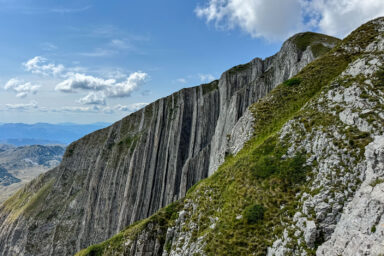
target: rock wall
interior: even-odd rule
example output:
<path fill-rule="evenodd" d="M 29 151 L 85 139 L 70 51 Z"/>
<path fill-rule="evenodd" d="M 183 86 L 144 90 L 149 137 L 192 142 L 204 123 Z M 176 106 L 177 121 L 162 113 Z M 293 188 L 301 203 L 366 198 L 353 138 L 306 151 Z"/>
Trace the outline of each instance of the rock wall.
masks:
<path fill-rule="evenodd" d="M 68 146 L 61 165 L 24 188 L 0 207 L 0 255 L 70 255 L 90 245 L 107 239 L 135 221 L 148 217 L 162 207 L 184 196 L 190 187 L 213 172 L 215 168 L 223 162 L 225 152 L 231 143 L 227 144 L 227 134 L 232 134 L 237 122 L 243 115 L 248 106 L 264 96 L 278 84 L 289 78 L 315 58 L 310 46 L 300 51 L 292 38 L 283 44 L 281 51 L 267 60 L 255 59 L 248 64 L 237 66 L 224 73 L 218 81 L 196 87 L 184 89 L 169 96 L 161 99 L 130 115 L 109 127 L 86 136 Z M 333 39 L 333 46 L 338 40 Z"/>
<path fill-rule="evenodd" d="M 108 241 L 79 252 L 76 256 L 103 255 L 133 255 L 161 255 L 165 256 L 198 255 L 268 255 L 272 256 L 301 255 L 383 255 L 384 249 L 384 92 L 384 18 L 379 18 L 361 26 L 345 39 L 329 54 L 309 65 L 295 78 L 300 81 L 294 85 L 284 84 L 256 103 L 240 118 L 224 144 L 226 153 L 234 153 L 215 174 L 204 180 L 189 191 L 184 199 L 165 208 L 149 218 L 128 228 Z M 262 206 L 264 210 L 255 224 L 253 216 L 248 214 L 248 206 Z M 250 137 L 247 146 L 236 155 L 237 150 Z M 288 112 L 293 103 L 297 108 L 292 112 Z M 253 126 L 255 132 L 249 137 Z M 264 161 L 267 157 L 273 161 Z"/>

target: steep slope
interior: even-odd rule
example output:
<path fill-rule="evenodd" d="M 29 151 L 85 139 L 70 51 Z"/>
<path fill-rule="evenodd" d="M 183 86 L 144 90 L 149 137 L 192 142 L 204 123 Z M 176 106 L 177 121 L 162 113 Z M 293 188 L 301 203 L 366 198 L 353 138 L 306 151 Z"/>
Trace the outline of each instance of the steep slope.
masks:
<path fill-rule="evenodd" d="M 232 150 L 225 145 L 227 136 L 244 113 L 248 106 L 264 96 L 278 84 L 294 75 L 322 52 L 317 49 L 329 49 L 337 43 L 338 39 L 312 33 L 303 33 L 295 36 L 284 43 L 280 52 L 265 60 L 255 59 L 248 64 L 237 66 L 224 73 L 218 81 L 196 87 L 185 89 L 159 100 L 136 112 L 109 127 L 91 134 L 68 146 L 61 165 L 24 188 L 0 207 L 0 254 L 9 255 L 17 254 L 34 255 L 69 255 L 94 243 L 105 240 L 135 221 L 148 217 L 162 207 L 182 197 L 191 186 L 208 175 L 218 165 L 223 161 L 224 153 Z M 242 135 L 235 145 L 241 145 Z"/>
<path fill-rule="evenodd" d="M 297 75 L 278 86 L 268 95 L 250 107 L 253 118 L 253 134 L 242 150 L 235 155 L 228 155 L 223 165 L 211 176 L 190 189 L 184 199 L 168 206 L 149 218 L 135 224 L 108 240 L 79 252 L 77 256 L 92 255 L 281 255 L 382 255 L 384 251 L 384 157 L 384 18 L 379 18 L 361 26 L 325 56 L 310 64 Z M 250 127 L 245 120 L 243 127 Z"/>
<path fill-rule="evenodd" d="M 0 204 L 8 198 L 24 185 L 29 182 L 40 174 L 45 172 L 59 165 L 65 150 L 64 146 L 57 145 L 45 146 L 39 145 L 15 147 L 13 146 L 5 145 L 0 148 L 4 149 L 0 151 L 0 177 Z"/>

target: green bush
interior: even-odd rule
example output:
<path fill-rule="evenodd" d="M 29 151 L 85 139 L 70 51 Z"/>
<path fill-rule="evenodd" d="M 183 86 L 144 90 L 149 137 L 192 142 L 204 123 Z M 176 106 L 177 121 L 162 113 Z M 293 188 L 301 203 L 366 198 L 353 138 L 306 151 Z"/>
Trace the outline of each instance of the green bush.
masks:
<path fill-rule="evenodd" d="M 278 167 L 276 163 L 278 162 L 278 158 L 277 160 L 275 156 L 268 155 L 266 156 L 261 156 L 257 161 L 255 165 L 255 175 L 260 178 L 265 178 L 270 176 L 274 173 L 278 171 Z"/>
<path fill-rule="evenodd" d="M 283 82 L 284 84 L 288 86 L 292 86 L 299 85 L 301 83 L 301 79 L 299 78 L 293 78 L 289 79 Z"/>
<path fill-rule="evenodd" d="M 265 210 L 263 206 L 261 205 L 256 204 L 254 205 L 248 206 L 244 211 L 244 218 L 248 224 L 255 224 L 261 222 L 264 218 L 264 214 Z"/>
<path fill-rule="evenodd" d="M 306 158 L 304 154 L 300 153 L 298 154 L 292 158 L 286 160 L 281 163 L 279 177 L 283 180 L 286 185 L 290 185 L 297 184 L 305 180 L 306 175 L 306 167 L 304 167 L 305 161 L 306 163 Z"/>
<path fill-rule="evenodd" d="M 382 68 L 381 68 L 374 74 L 376 78 L 373 83 L 374 83 L 375 86 L 380 87 L 384 86 L 384 69 Z"/>

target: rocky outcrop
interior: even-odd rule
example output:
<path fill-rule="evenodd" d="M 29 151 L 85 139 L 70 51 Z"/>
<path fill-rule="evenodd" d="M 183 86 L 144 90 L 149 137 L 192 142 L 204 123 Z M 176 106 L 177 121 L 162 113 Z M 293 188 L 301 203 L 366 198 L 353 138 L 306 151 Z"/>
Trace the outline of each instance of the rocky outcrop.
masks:
<path fill-rule="evenodd" d="M 223 163 L 227 149 L 227 141 L 229 136 L 234 132 L 234 128 L 239 119 L 251 104 L 255 103 L 259 99 L 263 97 L 276 86 L 296 74 L 309 63 L 313 60 L 318 53 L 313 50 L 312 46 L 320 44 L 324 47 L 333 47 L 338 42 L 332 38 L 320 36 L 314 33 L 302 33 L 296 35 L 285 42 L 279 52 L 275 55 L 264 60 L 257 58 L 247 64 L 238 66 L 223 74 L 218 84 L 220 99 L 220 110 L 214 135 L 212 139 L 209 166 L 209 174 L 211 174 Z M 305 46 L 303 48 L 303 40 L 306 40 Z"/>
<path fill-rule="evenodd" d="M 184 199 L 163 209 L 151 217 L 128 228 L 109 240 L 79 252 L 78 256 L 97 255 L 202 255 L 381 255 L 384 251 L 384 210 L 383 206 L 384 190 L 384 125 L 384 60 L 383 56 L 384 42 L 384 18 L 379 18 L 361 26 L 329 53 L 305 67 L 298 75 L 278 86 L 265 97 L 254 103 L 237 123 L 237 132 L 230 132 L 223 141 L 225 160 L 215 173 L 189 190 Z M 146 251 L 132 251 L 138 243 Z"/>
<path fill-rule="evenodd" d="M 233 129 L 250 104 L 263 97 L 277 85 L 295 74 L 316 57 L 311 45 L 320 44 L 328 49 L 337 43 L 337 39 L 317 34 L 310 33 L 296 35 L 284 43 L 280 52 L 267 60 L 255 59 L 249 63 L 237 66 L 224 73 L 218 81 L 196 87 L 184 89 L 149 105 L 109 127 L 86 136 L 68 146 L 61 165 L 24 188 L 0 207 L 0 255 L 69 255 L 91 244 L 105 240 L 133 222 L 148 217 L 162 207 L 184 196 L 190 187 L 210 174 L 223 160 L 226 151 L 237 152 L 250 133 L 245 128 L 243 136 Z M 307 39 L 304 46 L 298 43 L 303 35 Z M 227 139 L 232 133 L 235 140 Z M 251 122 L 243 121 L 248 127 Z"/>

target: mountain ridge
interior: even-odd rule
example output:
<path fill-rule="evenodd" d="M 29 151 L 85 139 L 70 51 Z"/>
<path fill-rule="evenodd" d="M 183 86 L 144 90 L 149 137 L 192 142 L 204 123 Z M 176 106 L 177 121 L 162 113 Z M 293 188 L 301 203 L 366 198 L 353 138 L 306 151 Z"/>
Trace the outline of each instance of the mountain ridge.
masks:
<path fill-rule="evenodd" d="M 301 51 L 291 39 L 284 43 L 280 52 L 264 61 L 258 58 L 245 65 L 237 66 L 223 73 L 219 81 L 196 87 L 184 89 L 165 98 L 160 99 L 110 126 L 88 135 L 68 146 L 61 165 L 33 181 L 0 207 L 0 252 L 4 254 L 65 255 L 71 254 L 93 243 L 102 241 L 116 233 L 129 224 L 149 216 L 162 207 L 184 196 L 188 188 L 213 173 L 214 169 L 224 161 L 225 156 L 232 150 L 227 140 L 227 135 L 231 134 L 238 121 L 247 111 L 248 106 L 264 96 L 278 84 L 295 74 L 315 58 L 310 46 Z M 245 129 L 244 134 L 233 136 L 234 141 L 229 140 L 234 146 L 243 144 L 247 134 Z M 332 42 L 335 46 L 337 40 L 324 35 L 321 40 Z"/>
<path fill-rule="evenodd" d="M 254 120 L 251 138 L 237 155 L 229 155 L 216 173 L 189 189 L 185 198 L 164 208 L 149 218 L 134 224 L 110 239 L 81 251 L 78 255 L 200 255 L 380 255 L 384 250 L 383 240 L 384 216 L 383 202 L 384 188 L 384 150 L 383 109 L 384 61 L 382 55 L 384 51 L 384 18 L 378 18 L 363 25 L 353 32 L 329 53 L 305 67 L 299 74 L 275 88 L 272 92 L 250 107 Z"/>

